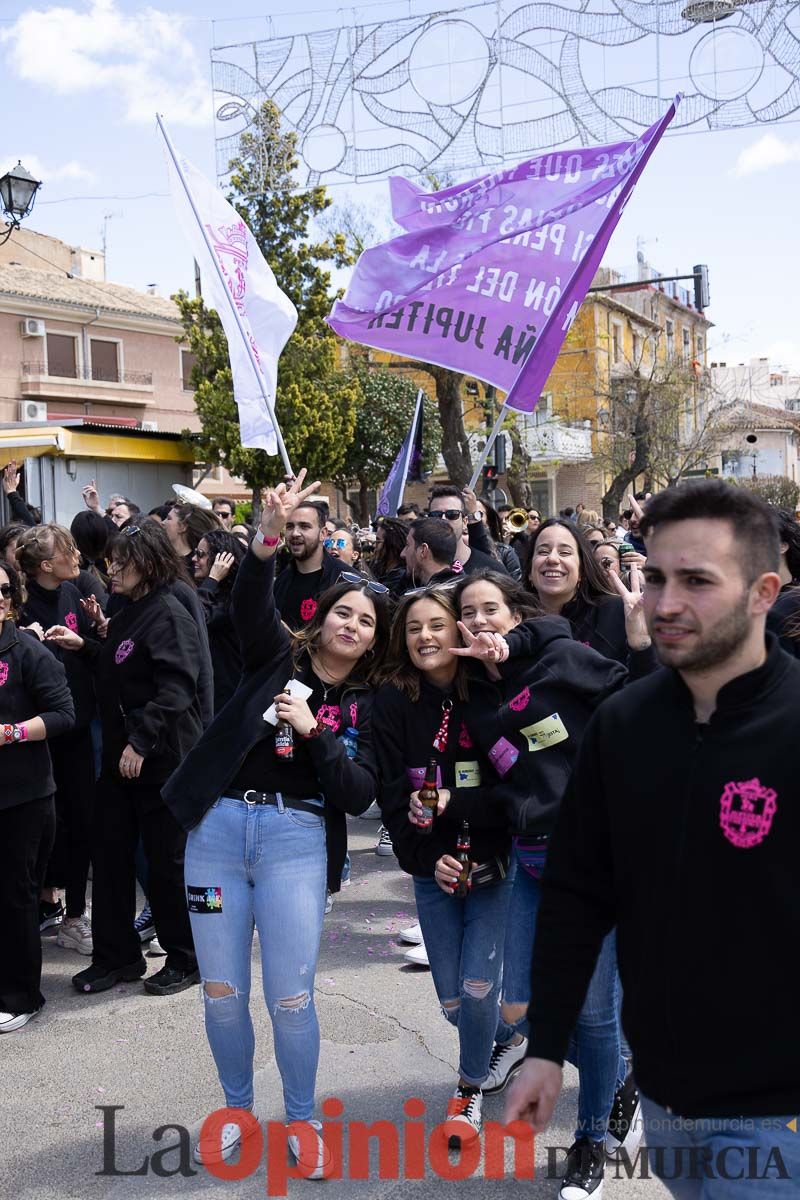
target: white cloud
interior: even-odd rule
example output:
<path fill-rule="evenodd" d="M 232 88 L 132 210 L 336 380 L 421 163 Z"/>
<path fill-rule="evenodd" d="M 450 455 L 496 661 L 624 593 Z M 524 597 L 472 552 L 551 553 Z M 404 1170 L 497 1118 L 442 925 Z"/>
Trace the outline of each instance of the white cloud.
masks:
<path fill-rule="evenodd" d="M 186 35 L 186 22 L 178 15 L 148 7 L 132 15 L 121 14 L 114 0 L 86 0 L 75 7 L 56 6 L 24 12 L 10 28 L 0 31 L 0 44 L 6 43 L 12 67 L 22 79 L 65 95 L 101 89 L 118 93 L 130 123 L 152 123 L 156 111 L 162 112 L 171 124 L 204 125 L 211 120 L 211 91 L 194 46 Z"/>
<path fill-rule="evenodd" d="M 92 182 L 96 179 L 94 173 L 76 160 L 70 160 L 59 165 L 44 162 L 36 154 L 18 151 L 13 154 L 0 153 L 0 173 L 11 169 L 19 159 L 22 164 L 34 177 L 47 183 L 59 180 L 70 180 L 78 182 Z"/>
<path fill-rule="evenodd" d="M 740 153 L 732 172 L 735 176 L 740 177 L 763 171 L 790 163 L 800 161 L 800 142 L 786 141 L 771 133 L 765 135 Z"/>
<path fill-rule="evenodd" d="M 794 372 L 800 372 L 800 342 L 789 340 L 782 340 L 773 343 L 767 347 L 766 353 L 770 363 L 774 367 L 785 367 Z"/>

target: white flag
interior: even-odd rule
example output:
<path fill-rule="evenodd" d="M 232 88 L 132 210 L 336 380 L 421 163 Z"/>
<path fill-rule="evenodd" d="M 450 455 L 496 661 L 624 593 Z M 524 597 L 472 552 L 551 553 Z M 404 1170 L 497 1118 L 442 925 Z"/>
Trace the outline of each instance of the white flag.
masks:
<path fill-rule="evenodd" d="M 274 410 L 278 359 L 297 322 L 297 311 L 289 298 L 281 291 L 248 226 L 223 196 L 185 157 L 176 152 L 183 182 L 168 153 L 170 184 L 177 215 L 201 271 L 205 302 L 219 314 L 228 342 L 235 398 L 239 413 L 241 445 L 263 449 L 274 456 L 278 449 L 275 429 L 264 396 L 265 390 Z M 253 357 L 248 351 L 245 339 L 249 342 Z"/>

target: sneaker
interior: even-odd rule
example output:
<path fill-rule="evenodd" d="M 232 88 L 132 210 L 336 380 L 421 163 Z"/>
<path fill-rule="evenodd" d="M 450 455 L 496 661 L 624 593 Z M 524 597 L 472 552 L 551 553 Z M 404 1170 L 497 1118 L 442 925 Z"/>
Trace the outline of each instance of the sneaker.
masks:
<path fill-rule="evenodd" d="M 310 1138 L 296 1135 L 288 1135 L 288 1144 L 297 1165 L 301 1170 L 304 1178 L 314 1180 L 326 1179 L 330 1174 L 333 1167 L 333 1156 L 323 1140 L 321 1133 L 322 1127 L 320 1122 L 315 1120 L 302 1123 L 309 1127 L 316 1135 L 316 1146 L 309 1147 Z"/>
<path fill-rule="evenodd" d="M 429 959 L 424 943 L 414 946 L 404 954 L 404 959 L 412 965 L 430 968 Z"/>
<path fill-rule="evenodd" d="M 451 1134 L 447 1144 L 451 1150 L 458 1150 L 463 1142 L 468 1142 L 480 1135 L 482 1124 L 482 1093 L 480 1088 L 458 1084 L 453 1097 L 448 1104 L 448 1124 L 457 1123 L 460 1128 L 458 1134 Z"/>
<path fill-rule="evenodd" d="M 166 956 L 166 950 L 161 945 L 156 935 L 154 936 L 148 945 L 147 952 L 148 957 L 161 957 Z"/>
<path fill-rule="evenodd" d="M 424 939 L 420 924 L 417 923 L 401 931 L 398 935 L 398 940 L 413 945 L 419 945 L 423 943 Z"/>
<path fill-rule="evenodd" d="M 41 1007 L 31 1012 L 23 1013 L 0 1012 L 0 1033 L 9 1033 L 21 1028 L 41 1012 Z"/>
<path fill-rule="evenodd" d="M 567 1153 L 566 1168 L 559 1193 L 559 1200 L 585 1200 L 586 1197 L 593 1196 L 595 1200 L 599 1200 L 602 1195 L 605 1159 L 604 1144 L 585 1137 L 576 1140 Z"/>
<path fill-rule="evenodd" d="M 233 1155 L 242 1142 L 242 1132 L 239 1123 L 225 1123 L 222 1128 L 219 1148 L 202 1155 L 199 1139 L 193 1148 L 192 1156 L 194 1161 L 201 1165 L 214 1164 L 226 1161 Z M 255 1134 L 255 1128 L 249 1125 L 244 1140 Z"/>
<path fill-rule="evenodd" d="M 65 948 L 74 950 L 83 955 L 90 956 L 93 950 L 91 922 L 85 912 L 80 918 L 64 918 L 57 934 L 57 945 Z"/>
<path fill-rule="evenodd" d="M 613 1159 L 620 1158 L 624 1152 L 631 1160 L 635 1155 L 643 1135 L 643 1125 L 639 1092 L 630 1069 L 624 1083 L 615 1094 L 608 1125 L 605 1141 L 606 1154 Z"/>
<path fill-rule="evenodd" d="M 146 903 L 134 922 L 134 928 L 138 935 L 142 943 L 147 942 L 155 937 L 156 931 L 149 903 Z"/>
<path fill-rule="evenodd" d="M 360 814 L 360 819 L 371 820 L 381 820 L 381 811 L 377 801 L 373 801 L 372 803 L 366 811 Z"/>
<path fill-rule="evenodd" d="M 144 988 L 148 993 L 156 995 L 173 995 L 201 982 L 199 969 L 188 970 L 172 967 L 167 964 L 154 975 L 144 981 Z"/>
<path fill-rule="evenodd" d="M 40 915 L 40 932 L 52 927 L 60 926 L 65 914 L 64 906 L 61 900 L 54 903 L 44 901 L 40 901 L 39 909 Z"/>
<path fill-rule="evenodd" d="M 332 910 L 334 901 L 333 893 L 328 889 L 326 889 L 326 900 L 324 910 L 325 915 L 329 914 Z"/>
<path fill-rule="evenodd" d="M 380 856 L 386 856 L 395 854 L 394 850 L 389 832 L 385 826 L 380 825 L 378 840 L 375 847 L 375 853 Z"/>
<path fill-rule="evenodd" d="M 108 990 L 120 982 L 132 982 L 139 979 L 146 973 L 147 967 L 143 958 L 138 961 L 127 966 L 118 968 L 108 968 L 94 963 L 89 967 L 75 975 L 72 979 L 73 986 L 81 993 L 95 993 Z"/>
<path fill-rule="evenodd" d="M 523 1038 L 522 1042 L 518 1044 L 509 1043 L 503 1045 L 495 1044 L 490 1059 L 488 1076 L 482 1086 L 483 1095 L 492 1095 L 503 1091 L 510 1081 L 519 1071 L 524 1061 L 528 1045 L 528 1038 Z"/>

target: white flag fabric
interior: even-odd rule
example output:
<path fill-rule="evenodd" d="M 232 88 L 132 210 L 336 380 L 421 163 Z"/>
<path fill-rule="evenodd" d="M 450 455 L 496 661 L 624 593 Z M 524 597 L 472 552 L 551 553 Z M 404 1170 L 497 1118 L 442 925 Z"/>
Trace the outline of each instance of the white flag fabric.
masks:
<path fill-rule="evenodd" d="M 182 181 L 168 152 L 171 191 L 178 218 L 200 267 L 205 303 L 217 311 L 227 337 L 235 398 L 239 413 L 241 442 L 244 447 L 259 448 L 274 456 L 278 450 L 276 434 L 263 394 L 265 390 L 274 408 L 277 380 L 278 359 L 297 322 L 297 312 L 291 300 L 281 291 L 248 226 L 215 186 L 182 155 L 175 152 L 194 204 L 195 214 Z M 253 360 L 248 352 L 245 337 L 253 350 Z M 210 254 L 203 229 L 213 250 Z"/>

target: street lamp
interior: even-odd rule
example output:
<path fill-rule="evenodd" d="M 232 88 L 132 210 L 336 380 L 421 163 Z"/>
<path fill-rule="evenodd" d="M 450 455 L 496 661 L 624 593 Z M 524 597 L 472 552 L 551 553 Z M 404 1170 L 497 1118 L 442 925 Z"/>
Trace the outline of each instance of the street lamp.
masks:
<path fill-rule="evenodd" d="M 5 233 L 0 239 L 0 245 L 4 244 L 10 237 L 13 231 L 19 227 L 21 222 L 32 210 L 36 194 L 41 185 L 41 181 L 37 181 L 18 161 L 17 167 L 0 177 L 0 202 L 8 227 Z"/>

